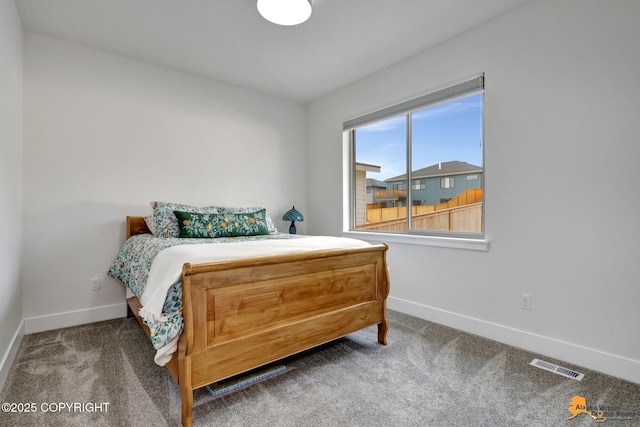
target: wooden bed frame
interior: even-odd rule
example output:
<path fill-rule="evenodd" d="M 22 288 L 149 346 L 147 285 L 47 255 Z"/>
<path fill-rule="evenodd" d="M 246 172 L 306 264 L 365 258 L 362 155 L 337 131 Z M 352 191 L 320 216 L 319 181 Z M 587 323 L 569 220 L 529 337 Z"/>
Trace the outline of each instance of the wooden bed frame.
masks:
<path fill-rule="evenodd" d="M 380 244 L 365 248 L 326 250 L 305 253 L 194 265 L 186 263 L 182 270 L 184 330 L 179 339 L 178 350 L 166 366 L 181 390 L 182 406 L 182 426 L 187 427 L 192 425 L 193 390 L 242 373 L 328 342 L 373 325 L 378 325 L 378 342 L 385 345 L 388 326 L 386 318 L 386 301 L 389 291 L 389 282 L 386 258 L 387 244 Z M 150 233 L 142 217 L 128 216 L 127 221 L 127 238 L 137 234 Z M 126 300 L 148 335 L 149 330 L 138 315 L 141 305 L 136 297 Z"/>

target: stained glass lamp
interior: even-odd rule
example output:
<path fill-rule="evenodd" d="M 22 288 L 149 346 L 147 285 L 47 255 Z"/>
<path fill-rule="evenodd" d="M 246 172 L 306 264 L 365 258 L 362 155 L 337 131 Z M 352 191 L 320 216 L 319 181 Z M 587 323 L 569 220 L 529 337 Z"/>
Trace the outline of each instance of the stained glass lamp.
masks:
<path fill-rule="evenodd" d="M 291 224 L 289 228 L 289 234 L 296 234 L 295 220 L 296 221 L 302 222 L 304 220 L 303 216 L 300 212 L 295 209 L 294 205 L 291 210 L 288 211 L 283 215 L 282 220 L 285 221 L 291 221 Z"/>

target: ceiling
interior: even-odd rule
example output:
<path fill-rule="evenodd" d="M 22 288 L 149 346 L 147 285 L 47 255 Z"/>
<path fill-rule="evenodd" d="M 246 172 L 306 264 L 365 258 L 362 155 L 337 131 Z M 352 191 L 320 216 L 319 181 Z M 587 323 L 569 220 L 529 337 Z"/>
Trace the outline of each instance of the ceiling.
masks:
<path fill-rule="evenodd" d="M 306 103 L 520 6 L 533 0 L 313 0 L 313 14 L 305 24 L 292 27 L 277 26 L 265 20 L 257 13 L 256 0 L 15 0 L 24 29 L 177 70 L 293 100 Z"/>

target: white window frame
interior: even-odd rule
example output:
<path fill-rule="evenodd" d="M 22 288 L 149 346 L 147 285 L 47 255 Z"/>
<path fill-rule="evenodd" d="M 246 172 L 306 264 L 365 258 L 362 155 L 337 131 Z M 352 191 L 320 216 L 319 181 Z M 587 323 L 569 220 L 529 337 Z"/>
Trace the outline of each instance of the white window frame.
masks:
<path fill-rule="evenodd" d="M 405 233 L 394 233 L 379 231 L 370 231 L 356 230 L 354 224 L 353 209 L 354 203 L 352 199 L 354 182 L 353 166 L 355 162 L 355 148 L 351 137 L 353 130 L 360 126 L 382 120 L 395 115 L 419 110 L 439 103 L 451 101 L 457 97 L 467 96 L 484 90 L 484 73 L 473 79 L 388 107 L 348 121 L 343 123 L 343 145 L 346 154 L 343 159 L 344 180 L 343 231 L 342 235 L 377 242 L 399 243 L 487 251 L 489 246 L 485 226 L 485 212 L 483 203 L 482 227 L 483 232 L 470 235 L 465 233 L 447 234 L 440 235 L 436 231 L 425 234 L 416 230 Z M 409 167 L 407 183 L 412 183 L 411 173 Z M 407 200 L 411 197 L 411 190 L 408 191 Z"/>

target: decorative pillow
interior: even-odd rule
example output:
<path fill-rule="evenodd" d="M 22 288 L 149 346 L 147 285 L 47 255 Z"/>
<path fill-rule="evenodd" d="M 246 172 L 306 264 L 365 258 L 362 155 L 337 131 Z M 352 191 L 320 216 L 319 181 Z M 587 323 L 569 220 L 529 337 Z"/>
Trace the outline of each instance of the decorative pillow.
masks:
<path fill-rule="evenodd" d="M 247 213 L 251 213 L 265 209 L 261 207 L 217 207 L 218 213 L 229 214 Z M 272 220 L 266 212 L 265 213 L 266 219 L 266 223 L 269 230 L 269 234 L 277 234 L 277 229 L 274 224 Z"/>
<path fill-rule="evenodd" d="M 177 220 L 174 213 L 175 210 L 186 212 L 205 213 L 216 213 L 218 212 L 217 208 L 212 206 L 204 207 L 197 207 L 175 203 L 154 201 L 150 203 L 153 210 L 153 220 L 155 229 L 152 234 L 156 237 L 178 237 L 180 233 Z"/>
<path fill-rule="evenodd" d="M 263 235 L 270 234 L 266 222 L 266 210 L 263 209 L 255 212 L 216 214 L 176 211 L 174 212 L 179 226 L 179 237 L 184 238 L 206 238 Z"/>
<path fill-rule="evenodd" d="M 145 225 L 146 223 L 147 227 L 151 233 L 152 234 L 155 236 L 155 229 L 156 227 L 153 215 L 149 215 L 144 217 Z"/>

